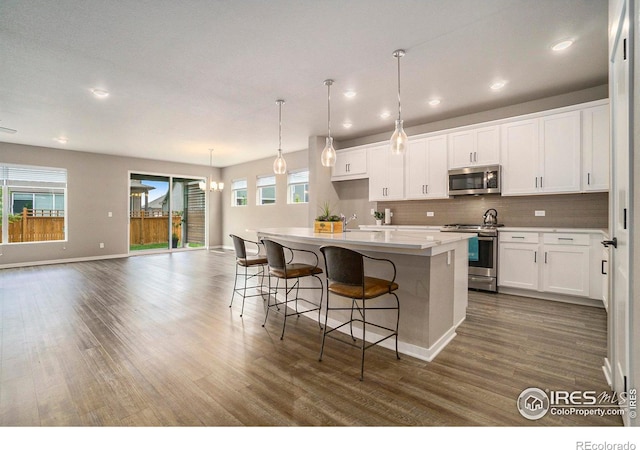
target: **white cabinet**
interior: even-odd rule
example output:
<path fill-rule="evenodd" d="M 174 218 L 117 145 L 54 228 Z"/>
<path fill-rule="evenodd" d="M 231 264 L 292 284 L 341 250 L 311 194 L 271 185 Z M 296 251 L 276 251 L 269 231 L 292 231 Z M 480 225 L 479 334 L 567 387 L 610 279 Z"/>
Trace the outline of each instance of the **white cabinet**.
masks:
<path fill-rule="evenodd" d="M 581 130 L 581 120 L 580 111 L 572 111 L 503 124 L 501 128 L 501 145 L 503 169 L 502 195 L 513 195 L 580 192 Z"/>
<path fill-rule="evenodd" d="M 500 160 L 500 132 L 498 126 L 484 127 L 455 132 L 449 134 L 449 168 L 460 168 L 472 166 L 478 166 L 499 164 Z"/>
<path fill-rule="evenodd" d="M 500 233 L 499 244 L 499 256 L 498 285 L 501 286 L 532 290 L 538 290 L 539 284 L 538 253 L 539 252 L 538 233 L 518 233 L 508 232 L 506 233 Z"/>
<path fill-rule="evenodd" d="M 602 253 L 600 242 L 603 238 L 601 234 L 565 232 L 501 232 L 499 236 L 499 254 L 498 287 L 513 288 L 530 291 L 532 296 L 536 296 L 534 292 L 566 296 L 596 299 L 605 302 L 603 283 L 608 284 L 603 275 L 607 265 L 599 258 Z"/>
<path fill-rule="evenodd" d="M 405 190 L 407 199 L 417 199 L 448 198 L 447 155 L 447 134 L 419 139 L 410 140 L 408 146 L 405 157 Z"/>
<path fill-rule="evenodd" d="M 583 109 L 582 114 L 582 190 L 588 192 L 609 190 L 610 144 L 610 131 L 609 104 Z"/>
<path fill-rule="evenodd" d="M 404 155 L 395 155 L 391 154 L 390 146 L 386 143 L 382 145 L 372 147 L 368 149 L 369 185 L 369 201 L 379 201 L 404 200 Z"/>
<path fill-rule="evenodd" d="M 367 147 L 356 147 L 351 149 L 339 150 L 336 151 L 337 154 L 336 163 L 332 170 L 331 181 L 338 181 L 367 178 Z"/>
<path fill-rule="evenodd" d="M 542 276 L 543 282 L 542 291 L 585 297 L 589 297 L 590 289 L 590 247 L 589 236 L 585 234 L 573 234 L 543 233 L 543 272 Z"/>

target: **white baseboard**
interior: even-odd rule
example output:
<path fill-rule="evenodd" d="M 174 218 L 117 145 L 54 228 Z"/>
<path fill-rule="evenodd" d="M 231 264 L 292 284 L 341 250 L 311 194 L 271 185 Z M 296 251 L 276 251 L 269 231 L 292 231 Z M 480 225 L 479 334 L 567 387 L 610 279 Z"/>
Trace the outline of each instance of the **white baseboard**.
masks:
<path fill-rule="evenodd" d="M 523 289 L 500 286 L 498 288 L 498 293 L 526 297 L 557 301 L 567 303 L 604 308 L 602 300 L 559 294 Z"/>
<path fill-rule="evenodd" d="M 111 259 L 126 258 L 133 255 L 125 254 L 116 254 L 112 255 L 98 256 L 86 257 L 82 257 L 61 259 L 41 261 L 34 261 L 19 263 L 12 263 L 8 264 L 0 265 L 0 269 L 24 267 L 46 265 L 61 264 L 78 262 L 82 262 L 102 260 Z"/>

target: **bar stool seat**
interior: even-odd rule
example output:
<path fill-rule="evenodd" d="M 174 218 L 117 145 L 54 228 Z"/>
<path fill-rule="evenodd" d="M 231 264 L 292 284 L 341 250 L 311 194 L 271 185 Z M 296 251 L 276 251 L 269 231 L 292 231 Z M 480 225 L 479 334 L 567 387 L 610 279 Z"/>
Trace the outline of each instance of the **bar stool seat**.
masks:
<path fill-rule="evenodd" d="M 267 254 L 269 282 L 267 307 L 263 327 L 266 325 L 270 309 L 274 309 L 284 315 L 280 340 L 284 338 L 287 317 L 318 311 L 318 323 L 321 329 L 320 313 L 324 289 L 322 279 L 318 276 L 324 272 L 319 266 L 319 258 L 314 252 L 285 246 L 277 242 L 267 239 L 261 239 Z M 305 291 L 320 290 L 320 299 L 310 298 L 300 298 L 300 290 Z M 312 278 L 318 282 L 318 286 L 300 286 L 303 278 Z M 294 262 L 294 258 L 301 255 L 305 255 L 313 261 L 312 263 Z M 272 286 L 272 278 L 276 278 L 276 286 Z M 284 256 L 286 250 L 288 257 Z M 283 311 L 279 310 L 282 305 Z M 279 285 L 281 281 L 284 286 Z M 288 305 L 293 303 L 293 307 Z"/>
<path fill-rule="evenodd" d="M 236 270 L 234 284 L 231 301 L 229 307 L 232 307 L 235 294 L 242 295 L 242 306 L 240 316 L 241 318 L 243 315 L 245 299 L 249 297 L 264 296 L 263 290 L 264 288 L 264 277 L 267 260 L 266 255 L 261 254 L 262 245 L 261 243 L 245 239 L 233 234 L 229 234 L 233 241 L 236 255 Z M 246 282 L 261 276 L 260 284 L 256 283 L 250 285 Z M 244 277 L 244 284 L 238 287 L 238 281 L 239 277 Z M 254 294 L 246 294 L 249 289 L 255 289 L 260 291 Z M 247 243 L 254 247 L 250 253 L 247 249 Z M 249 272 L 249 268 L 254 268 L 255 272 Z"/>
<path fill-rule="evenodd" d="M 361 349 L 361 357 L 360 380 L 364 380 L 364 372 L 365 350 L 390 338 L 395 338 L 395 348 L 396 358 L 400 359 L 398 348 L 398 330 L 400 309 L 399 300 L 395 291 L 399 289 L 399 285 L 395 282 L 396 274 L 396 266 L 391 260 L 371 257 L 350 249 L 329 245 L 320 248 L 325 260 L 325 264 L 327 283 L 327 297 L 325 313 L 324 329 L 319 360 L 322 361 L 326 337 L 330 337 Z M 365 275 L 365 260 L 371 262 L 376 261 L 387 266 L 391 274 L 390 280 Z M 374 323 L 367 315 L 367 311 L 386 311 L 395 311 L 395 323 L 393 327 L 385 323 Z M 327 327 L 329 311 L 350 311 L 349 319 L 331 329 Z M 336 305 L 332 304 L 330 294 L 351 299 L 351 305 L 346 307 L 343 303 Z M 331 334 L 348 325 L 351 342 Z M 360 345 L 357 345 L 357 339 L 354 334 L 353 323 L 359 323 L 362 327 L 361 332 Z M 375 342 L 366 342 L 367 329 L 370 337 L 375 336 L 371 332 L 372 326 L 376 332 Z M 395 300 L 394 304 L 382 303 L 384 296 L 390 296 Z"/>

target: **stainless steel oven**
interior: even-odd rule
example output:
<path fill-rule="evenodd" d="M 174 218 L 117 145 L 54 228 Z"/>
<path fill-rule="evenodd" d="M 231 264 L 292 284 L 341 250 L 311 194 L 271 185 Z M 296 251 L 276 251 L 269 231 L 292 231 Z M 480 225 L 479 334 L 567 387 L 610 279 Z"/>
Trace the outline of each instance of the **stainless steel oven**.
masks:
<path fill-rule="evenodd" d="M 498 260 L 498 233 L 497 228 L 502 225 L 474 225 L 453 224 L 444 226 L 441 231 L 457 232 L 464 233 L 472 233 L 476 235 L 476 240 L 470 241 L 470 250 L 473 248 L 469 253 L 469 266 L 468 285 L 470 289 L 475 289 L 493 292 L 497 292 Z"/>

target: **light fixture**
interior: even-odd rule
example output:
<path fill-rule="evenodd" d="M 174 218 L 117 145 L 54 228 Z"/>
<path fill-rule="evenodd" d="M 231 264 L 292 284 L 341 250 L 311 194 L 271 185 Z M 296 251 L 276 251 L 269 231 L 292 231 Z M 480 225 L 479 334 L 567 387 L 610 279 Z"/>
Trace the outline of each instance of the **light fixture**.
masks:
<path fill-rule="evenodd" d="M 558 52 L 566 49 L 570 47 L 574 42 L 573 40 L 567 39 L 569 40 L 564 40 L 557 43 L 552 46 L 551 49 L 556 52 Z"/>
<path fill-rule="evenodd" d="M 344 96 L 348 98 L 352 98 L 356 96 L 357 94 L 356 92 L 352 90 L 349 90 L 344 92 Z"/>
<path fill-rule="evenodd" d="M 328 135 L 326 139 L 326 144 L 322 152 L 321 157 L 321 162 L 324 167 L 331 167 L 335 166 L 337 155 L 335 150 L 333 146 L 333 138 L 331 137 L 330 106 L 330 90 L 333 80 L 328 79 L 323 82 L 327 86 L 328 116 Z"/>
<path fill-rule="evenodd" d="M 429 101 L 428 104 L 433 107 L 438 106 L 441 102 L 441 100 L 437 99 L 433 99 Z"/>
<path fill-rule="evenodd" d="M 210 179 L 209 190 L 212 191 L 222 191 L 224 187 L 224 183 L 222 182 L 217 182 L 213 180 L 213 174 L 211 173 Z M 204 191 L 207 187 L 206 182 L 206 180 L 201 180 L 199 183 L 199 188 Z M 213 167 L 212 164 L 212 156 L 214 149 L 210 149 L 210 167 L 212 172 Z"/>
<path fill-rule="evenodd" d="M 345 122 L 342 124 L 343 128 L 348 129 L 349 129 L 354 125 L 350 122 Z"/>
<path fill-rule="evenodd" d="M 398 118 L 396 121 L 396 128 L 390 140 L 391 148 L 391 153 L 398 155 L 404 153 L 408 138 L 403 129 L 403 121 L 401 117 L 401 108 L 400 85 L 400 58 L 405 55 L 405 51 L 400 49 L 393 52 L 393 56 L 397 59 L 398 63 Z"/>
<path fill-rule="evenodd" d="M 69 140 L 65 137 L 58 137 L 53 139 L 62 144 L 66 144 L 68 141 Z"/>
<path fill-rule="evenodd" d="M 109 92 L 105 90 L 96 88 L 94 88 L 90 91 L 98 98 L 105 98 L 109 96 Z"/>
<path fill-rule="evenodd" d="M 391 115 L 392 114 L 388 111 L 384 111 L 380 113 L 379 116 L 382 119 L 386 119 L 390 117 Z"/>
<path fill-rule="evenodd" d="M 273 170 L 275 174 L 286 174 L 286 162 L 282 155 L 281 143 L 282 141 L 282 135 L 281 131 L 282 125 L 281 113 L 282 109 L 282 104 L 284 104 L 284 100 L 280 99 L 275 102 L 279 107 L 279 143 L 277 157 L 273 164 Z"/>
<path fill-rule="evenodd" d="M 494 82 L 490 87 L 491 90 L 497 91 L 501 89 L 506 85 L 506 81 L 496 81 L 498 82 Z"/>

